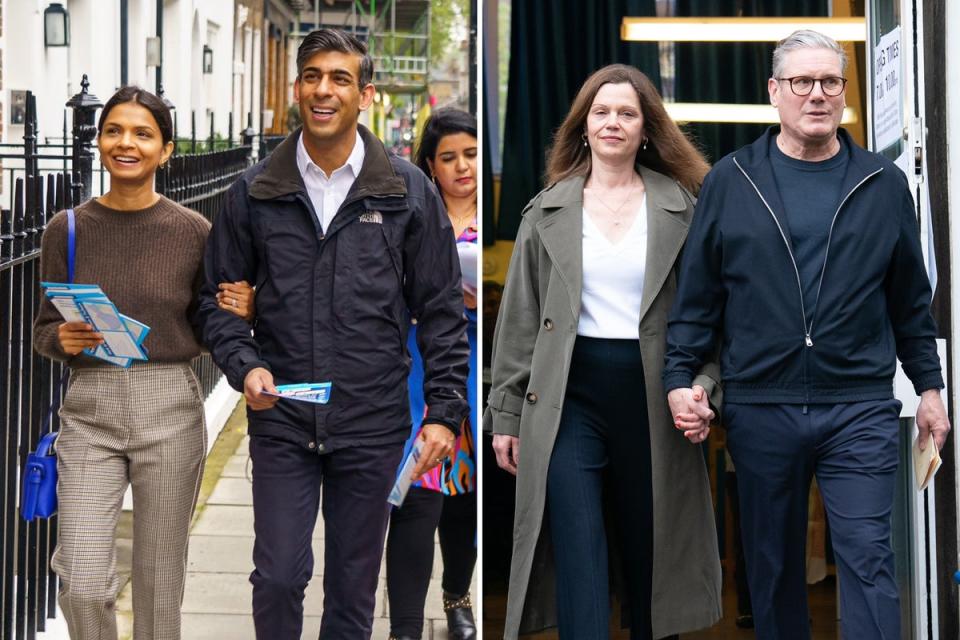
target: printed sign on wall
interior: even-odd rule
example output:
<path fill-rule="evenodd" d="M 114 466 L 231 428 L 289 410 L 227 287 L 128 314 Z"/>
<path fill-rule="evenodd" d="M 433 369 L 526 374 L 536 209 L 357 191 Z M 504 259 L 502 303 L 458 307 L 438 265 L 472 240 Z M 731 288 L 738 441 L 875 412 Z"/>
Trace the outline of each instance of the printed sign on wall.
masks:
<path fill-rule="evenodd" d="M 892 145 L 902 138 L 903 122 L 901 103 L 901 86 L 902 76 L 901 53 L 901 31 L 899 27 L 881 37 L 879 44 L 874 51 L 873 122 L 874 138 L 876 142 L 876 151 L 881 151 Z"/>

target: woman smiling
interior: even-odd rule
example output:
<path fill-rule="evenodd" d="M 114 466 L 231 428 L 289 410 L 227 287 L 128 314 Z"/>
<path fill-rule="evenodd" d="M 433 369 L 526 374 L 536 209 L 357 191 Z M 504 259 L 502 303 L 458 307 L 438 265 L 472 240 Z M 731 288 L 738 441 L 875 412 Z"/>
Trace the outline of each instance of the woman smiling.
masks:
<path fill-rule="evenodd" d="M 154 175 L 174 151 L 171 115 L 161 99 L 137 87 L 124 87 L 107 102 L 100 116 L 97 141 L 102 164 L 110 176 L 110 191 L 75 208 L 76 282 L 99 285 L 121 312 L 151 327 L 144 344 L 150 360 L 122 368 L 84 354 L 84 349 L 99 345 L 103 338 L 86 323 L 66 322 L 45 298 L 34 326 L 34 347 L 43 355 L 69 363 L 72 379 L 61 410 L 62 426 L 56 447 L 58 460 L 59 536 L 52 566 L 61 579 L 60 602 L 73 640 L 117 638 L 115 606 L 121 583 L 116 571 L 115 532 L 125 489 L 132 485 L 134 505 L 133 580 L 134 636 L 139 639 L 177 640 L 180 636 L 180 607 L 184 584 L 187 538 L 203 466 L 205 441 L 203 405 L 198 383 L 188 363 L 201 352 L 190 321 L 198 287 L 203 250 L 210 225 L 203 217 L 154 192 Z M 41 270 L 44 281 L 66 282 L 68 216 L 62 211 L 52 219 L 42 238 Z"/>

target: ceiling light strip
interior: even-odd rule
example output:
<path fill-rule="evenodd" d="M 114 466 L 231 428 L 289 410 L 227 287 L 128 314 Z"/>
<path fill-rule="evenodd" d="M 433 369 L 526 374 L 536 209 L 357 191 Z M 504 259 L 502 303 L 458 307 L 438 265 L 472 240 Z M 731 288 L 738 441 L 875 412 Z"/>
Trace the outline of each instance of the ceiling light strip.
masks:
<path fill-rule="evenodd" d="M 628 41 L 647 42 L 777 42 L 798 29 L 813 29 L 842 42 L 862 42 L 866 40 L 866 21 L 864 17 L 802 18 L 724 17 L 644 18 L 624 17 L 621 26 L 621 38 Z"/>

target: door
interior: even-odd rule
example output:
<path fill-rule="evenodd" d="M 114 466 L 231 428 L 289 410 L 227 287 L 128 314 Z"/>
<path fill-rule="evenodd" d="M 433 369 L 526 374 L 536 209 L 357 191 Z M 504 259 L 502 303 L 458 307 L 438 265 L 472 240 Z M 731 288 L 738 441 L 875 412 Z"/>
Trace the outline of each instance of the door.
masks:
<path fill-rule="evenodd" d="M 923 69 L 923 36 L 922 5 L 911 0 L 870 0 L 867 4 L 867 40 L 866 57 L 869 70 L 868 138 L 871 149 L 895 161 L 907 176 L 916 207 L 923 249 L 932 285 L 936 287 L 926 174 Z M 902 403 L 900 461 L 893 517 L 893 543 L 896 556 L 896 570 L 901 602 L 901 638 L 931 640 L 939 638 L 937 606 L 936 535 L 933 482 L 923 493 L 917 491 L 914 483 L 911 450 L 916 431 L 915 417 L 918 400 L 912 386 L 898 367 L 895 394 Z M 938 344 L 945 380 L 946 344 Z"/>

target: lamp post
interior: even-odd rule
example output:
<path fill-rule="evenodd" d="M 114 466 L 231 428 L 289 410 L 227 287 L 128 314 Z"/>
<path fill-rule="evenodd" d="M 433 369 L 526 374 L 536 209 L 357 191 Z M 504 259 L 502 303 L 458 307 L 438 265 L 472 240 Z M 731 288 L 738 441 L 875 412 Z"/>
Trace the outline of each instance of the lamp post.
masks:
<path fill-rule="evenodd" d="M 81 92 L 75 95 L 66 103 L 67 107 L 73 109 L 73 177 L 74 185 L 79 185 L 81 196 L 77 204 L 85 201 L 91 197 L 93 152 L 91 143 L 96 135 L 95 114 L 103 105 L 96 96 L 88 92 L 89 82 L 85 73 L 81 82 Z"/>

